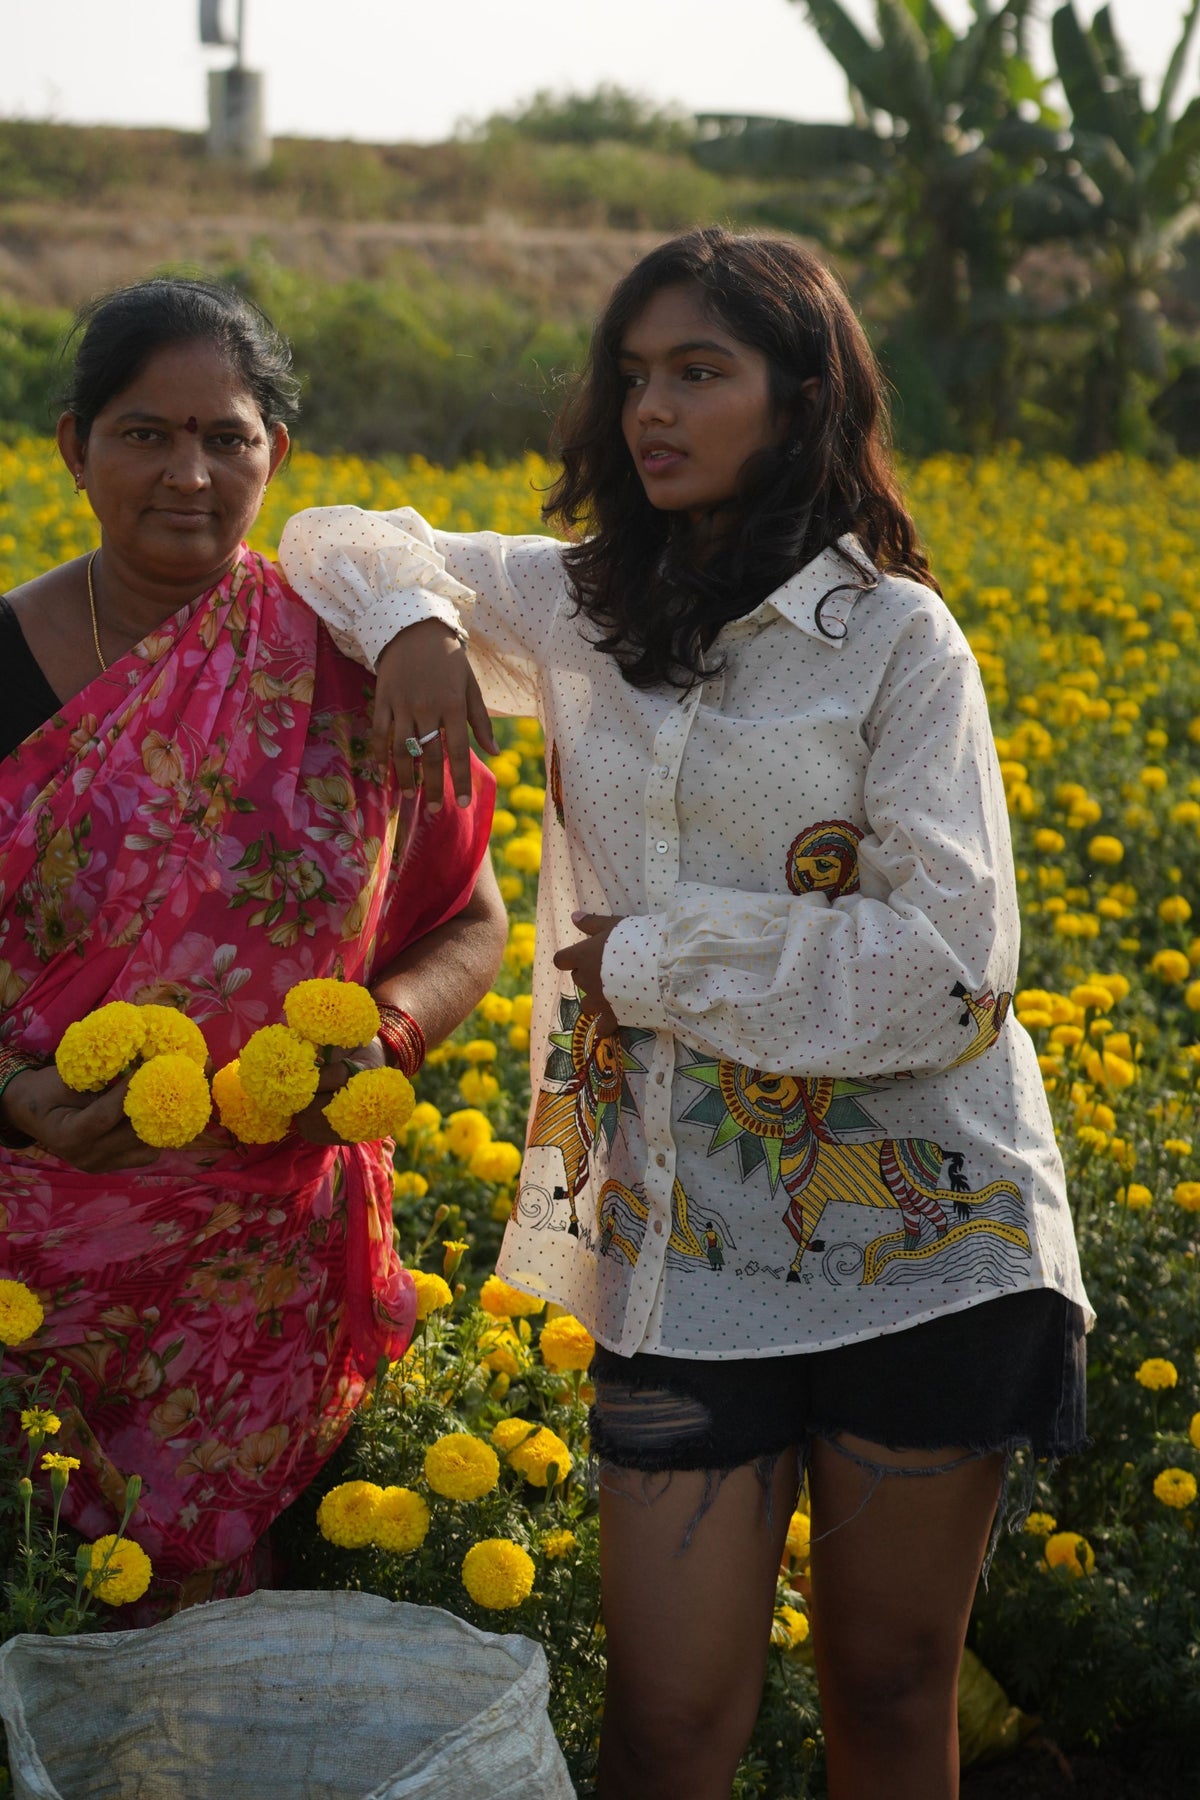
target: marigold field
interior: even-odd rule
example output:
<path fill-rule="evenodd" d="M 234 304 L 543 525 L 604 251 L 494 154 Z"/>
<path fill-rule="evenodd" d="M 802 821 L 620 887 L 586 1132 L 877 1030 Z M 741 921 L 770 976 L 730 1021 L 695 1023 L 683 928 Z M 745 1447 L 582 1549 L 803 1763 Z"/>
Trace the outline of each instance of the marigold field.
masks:
<path fill-rule="evenodd" d="M 1200 611 L 1200 467 L 1111 459 L 1083 468 L 996 454 L 977 461 L 938 458 L 906 470 L 908 495 L 935 569 L 984 671 L 1014 835 L 1026 933 L 1016 1012 L 1033 1034 L 1058 1128 L 1097 1326 L 1090 1342 L 1090 1453 L 1034 1478 L 1034 1510 L 1024 1531 L 1004 1537 L 972 1620 L 971 1646 L 1013 1705 L 973 1677 L 961 1696 L 965 1746 L 1014 1747 L 1034 1716 L 1063 1749 L 1095 1747 L 1180 1780 L 1200 1740 L 1200 1558 L 1196 1538 L 1200 1468 L 1200 893 L 1200 692 L 1195 663 Z M 488 1275 L 517 1172 L 527 1091 L 528 989 L 544 783 L 539 727 L 523 720 L 504 727 L 493 850 L 513 919 L 503 975 L 453 1043 L 432 1055 L 396 1158 L 396 1218 L 406 1256 L 422 1271 L 420 1332 L 405 1361 L 388 1371 L 315 1490 L 284 1521 L 293 1578 L 300 1584 L 357 1587 L 445 1606 L 478 1624 L 539 1637 L 551 1660 L 554 1720 L 582 1793 L 590 1786 L 603 1668 L 593 1493 L 586 1456 L 587 1336 L 569 1325 L 545 1336 L 547 1315 Z M 311 503 L 414 504 L 439 526 L 534 531 L 553 471 L 536 457 L 506 468 L 402 466 L 296 454 L 269 492 L 255 546 L 270 551 L 289 512 Z M 807 1594 L 807 1523 L 802 1500 L 788 1542 L 766 1701 L 736 1792 L 785 1800 L 824 1792 Z M 44 442 L 0 446 L 0 591 L 95 543 L 93 518 Z"/>

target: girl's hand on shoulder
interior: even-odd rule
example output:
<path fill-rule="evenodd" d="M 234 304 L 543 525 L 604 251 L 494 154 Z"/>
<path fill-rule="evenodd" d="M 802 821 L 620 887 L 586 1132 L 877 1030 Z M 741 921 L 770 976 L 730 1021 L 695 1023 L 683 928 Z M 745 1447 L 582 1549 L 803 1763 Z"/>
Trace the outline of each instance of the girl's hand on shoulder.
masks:
<path fill-rule="evenodd" d="M 553 958 L 555 967 L 572 973 L 576 987 L 582 996 L 584 1015 L 593 1015 L 598 1036 L 615 1036 L 620 1028 L 604 993 L 602 977 L 602 959 L 610 933 L 621 921 L 620 917 L 574 913 L 571 919 L 585 935 L 581 940 L 558 951 Z"/>
<path fill-rule="evenodd" d="M 393 759 L 403 793 L 411 797 L 422 784 L 430 811 L 440 810 L 444 796 L 443 740 L 458 805 L 470 804 L 471 786 L 469 729 L 483 749 L 493 755 L 498 749 L 482 697 L 463 644 L 449 626 L 431 618 L 406 628 L 390 641 L 378 659 L 372 741 L 380 760 Z M 420 758 L 413 758 L 404 746 L 406 739 L 430 738 Z"/>
<path fill-rule="evenodd" d="M 138 1138 L 122 1107 L 129 1080 L 122 1080 L 98 1095 L 74 1092 L 65 1085 L 54 1066 L 23 1072 L 7 1084 L 0 1105 L 5 1124 L 33 1139 L 37 1145 L 82 1172 L 97 1174 L 147 1167 L 157 1162 L 162 1152 Z"/>

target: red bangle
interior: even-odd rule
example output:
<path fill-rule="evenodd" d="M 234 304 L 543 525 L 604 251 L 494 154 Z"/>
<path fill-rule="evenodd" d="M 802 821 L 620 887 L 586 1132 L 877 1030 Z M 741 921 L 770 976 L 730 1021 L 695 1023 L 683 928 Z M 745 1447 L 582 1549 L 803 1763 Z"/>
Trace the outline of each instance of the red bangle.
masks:
<path fill-rule="evenodd" d="M 399 1069 L 410 1078 L 416 1074 L 425 1060 L 427 1049 L 424 1033 L 418 1023 L 404 1010 L 377 1000 L 380 1022 L 378 1036 Z"/>

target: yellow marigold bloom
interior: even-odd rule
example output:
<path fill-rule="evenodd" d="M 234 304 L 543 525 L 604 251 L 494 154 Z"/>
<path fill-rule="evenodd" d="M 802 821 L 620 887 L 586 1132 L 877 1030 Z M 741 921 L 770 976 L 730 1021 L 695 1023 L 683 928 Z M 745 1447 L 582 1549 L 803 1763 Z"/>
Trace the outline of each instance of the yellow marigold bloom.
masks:
<path fill-rule="evenodd" d="M 1167 949 L 1158 952 L 1151 958 L 1150 969 L 1164 981 L 1172 985 L 1186 980 L 1190 972 L 1190 964 L 1186 955 L 1179 951 Z"/>
<path fill-rule="evenodd" d="M 1170 924 L 1184 924 L 1192 917 L 1192 908 L 1184 896 L 1176 894 L 1165 897 L 1158 905 L 1158 916 L 1164 922 Z"/>
<path fill-rule="evenodd" d="M 470 1246 L 467 1240 L 443 1240 L 443 1264 L 442 1275 L 448 1282 L 456 1272 Z"/>
<path fill-rule="evenodd" d="M 488 766 L 491 770 L 499 787 L 510 788 L 516 785 L 520 779 L 520 760 L 518 755 L 511 751 L 503 751 L 488 760 Z"/>
<path fill-rule="evenodd" d="M 494 992 L 489 992 L 479 1002 L 476 1010 L 489 1024 L 508 1025 L 513 1018 L 513 1003 L 511 999 Z"/>
<path fill-rule="evenodd" d="M 442 1117 L 437 1107 L 426 1101 L 422 1101 L 415 1105 L 408 1121 L 401 1134 L 402 1141 L 406 1143 L 416 1136 L 426 1135 L 436 1132 L 441 1125 Z"/>
<path fill-rule="evenodd" d="M 94 1591 L 101 1600 L 113 1606 L 136 1602 L 146 1593 L 153 1573 L 151 1561 L 141 1546 L 132 1540 L 107 1533 L 89 1545 L 90 1566 L 84 1577 L 85 1586 Z"/>
<path fill-rule="evenodd" d="M 212 1095 L 218 1109 L 221 1124 L 242 1143 L 260 1144 L 280 1141 L 290 1129 L 290 1116 L 276 1115 L 258 1106 L 246 1093 L 240 1079 L 238 1058 L 216 1071 L 212 1080 Z"/>
<path fill-rule="evenodd" d="M 58 1472 L 67 1475 L 80 1467 L 80 1459 L 54 1452 L 47 1452 L 42 1455 L 41 1466 L 42 1470 L 48 1473 Z"/>
<path fill-rule="evenodd" d="M 545 789 L 523 782 L 514 785 L 508 792 L 507 796 L 509 803 L 516 811 L 531 814 L 541 814 L 545 803 Z"/>
<path fill-rule="evenodd" d="M 21 1429 L 28 1433 L 49 1436 L 56 1435 L 61 1428 L 61 1419 L 51 1409 L 40 1407 L 21 1410 L 20 1419 Z"/>
<path fill-rule="evenodd" d="M 530 1033 L 527 1027 L 513 1025 L 508 1032 L 508 1043 L 513 1050 L 522 1053 L 528 1051 L 530 1042 Z"/>
<path fill-rule="evenodd" d="M 497 884 L 502 898 L 507 904 L 511 904 L 520 899 L 524 891 L 524 881 L 521 875 L 502 873 L 497 876 Z"/>
<path fill-rule="evenodd" d="M 1194 1448 L 1200 1449 L 1200 1411 L 1192 1415 L 1189 1427 L 1189 1438 Z"/>
<path fill-rule="evenodd" d="M 500 1094 L 500 1082 L 486 1069 L 470 1067 L 460 1076 L 459 1087 L 463 1099 L 472 1107 L 481 1107 L 495 1100 Z"/>
<path fill-rule="evenodd" d="M 1184 1002 L 1188 1009 L 1194 1012 L 1200 1012 L 1200 980 L 1190 982 L 1185 991 Z"/>
<path fill-rule="evenodd" d="M 1131 1183 L 1117 1190 L 1117 1201 L 1132 1209 L 1139 1210 L 1149 1208 L 1153 1202 L 1153 1195 L 1150 1189 L 1141 1184 Z"/>
<path fill-rule="evenodd" d="M 507 1454 L 509 1463 L 529 1484 L 541 1487 L 549 1486 L 552 1467 L 555 1484 L 562 1482 L 571 1471 L 573 1462 L 569 1448 L 563 1439 L 546 1427 L 542 1427 L 531 1436 L 527 1437 Z"/>
<path fill-rule="evenodd" d="M 39 1299 L 23 1282 L 9 1278 L 0 1278 L 0 1343 L 13 1347 L 24 1343 L 39 1330 L 44 1320 L 44 1309 Z"/>
<path fill-rule="evenodd" d="M 810 1630 L 808 1619 L 803 1612 L 786 1602 L 775 1610 L 771 1631 L 771 1643 L 778 1648 L 795 1649 L 808 1638 Z"/>
<path fill-rule="evenodd" d="M 379 1484 L 370 1481 L 354 1480 L 335 1485 L 321 1500 L 316 1517 L 318 1529 L 329 1542 L 344 1548 L 363 1548 L 374 1540 L 376 1521 L 383 1491 Z"/>
<path fill-rule="evenodd" d="M 481 1146 L 472 1154 L 468 1166 L 469 1172 L 479 1179 L 495 1183 L 509 1183 L 515 1178 L 521 1168 L 522 1152 L 515 1144 L 505 1141 L 496 1141 Z"/>
<path fill-rule="evenodd" d="M 1049 828 L 1041 828 L 1035 832 L 1033 840 L 1035 849 L 1041 854 L 1056 854 L 1065 848 L 1065 840 L 1061 833 Z"/>
<path fill-rule="evenodd" d="M 1131 988 L 1131 984 L 1128 978 L 1122 974 L 1096 974 L 1091 977 L 1091 981 L 1108 989 L 1116 1004 L 1128 996 Z"/>
<path fill-rule="evenodd" d="M 1191 1155 L 1193 1146 L 1189 1140 L 1174 1138 L 1164 1140 L 1163 1148 L 1166 1153 L 1184 1159 Z"/>
<path fill-rule="evenodd" d="M 454 1500 L 475 1501 L 490 1492 L 499 1480 L 499 1460 L 491 1446 L 468 1433 L 450 1433 L 435 1441 L 426 1452 L 424 1470 L 427 1483 L 438 1494 Z"/>
<path fill-rule="evenodd" d="M 491 1443 L 502 1454 L 509 1455 L 514 1448 L 536 1433 L 539 1427 L 527 1420 L 515 1416 L 501 1419 L 491 1432 Z"/>
<path fill-rule="evenodd" d="M 1153 1489 L 1156 1498 L 1165 1505 L 1181 1510 L 1192 1504 L 1197 1496 L 1197 1484 L 1193 1474 L 1182 1469 L 1173 1467 L 1161 1471 L 1154 1480 Z"/>
<path fill-rule="evenodd" d="M 512 1003 L 512 1022 L 518 1027 L 528 1029 L 531 1023 L 532 1011 L 532 995 L 523 993 L 514 996 Z"/>
<path fill-rule="evenodd" d="M 378 1007 L 370 992 L 359 983 L 326 978 L 304 980 L 293 986 L 285 996 L 284 1011 L 288 1025 L 311 1044 L 351 1049 L 369 1043 L 378 1033 L 380 1022 Z"/>
<path fill-rule="evenodd" d="M 1108 986 L 1098 981 L 1090 981 L 1078 985 L 1071 990 L 1070 998 L 1074 1006 L 1082 1010 L 1106 1013 L 1112 1009 L 1114 998 Z"/>
<path fill-rule="evenodd" d="M 794 1511 L 790 1519 L 785 1548 L 787 1555 L 797 1562 L 806 1564 L 810 1556 L 811 1533 L 810 1517 L 802 1511 Z"/>
<path fill-rule="evenodd" d="M 418 1172 L 409 1170 L 393 1171 L 393 1194 L 398 1199 L 422 1198 L 428 1193 L 429 1185 L 427 1179 Z"/>
<path fill-rule="evenodd" d="M 473 1039 L 461 1047 L 459 1052 L 467 1062 L 474 1064 L 489 1063 L 496 1060 L 498 1053 L 496 1044 L 491 1039 Z"/>
<path fill-rule="evenodd" d="M 542 854 L 542 843 L 540 837 L 529 833 L 524 833 L 509 840 L 504 846 L 502 855 L 505 862 L 524 873 L 531 873 L 540 869 Z"/>
<path fill-rule="evenodd" d="M 490 833 L 491 838 L 502 838 L 511 836 L 517 827 L 517 820 L 515 814 L 504 808 L 496 808 L 493 817 Z"/>
<path fill-rule="evenodd" d="M 535 1569 L 532 1557 L 512 1540 L 498 1538 L 480 1541 L 468 1550 L 462 1564 L 462 1579 L 469 1596 L 479 1605 L 490 1610 L 511 1610 L 521 1605 L 532 1591 Z"/>
<path fill-rule="evenodd" d="M 1103 865 L 1116 865 L 1122 861 L 1124 854 L 1124 847 L 1120 840 L 1113 836 L 1101 834 L 1092 838 L 1087 847 L 1087 853 L 1090 859 Z"/>
<path fill-rule="evenodd" d="M 395 1553 L 406 1553 L 416 1549 L 423 1543 L 430 1525 L 430 1513 L 426 1501 L 414 1491 L 402 1486 L 388 1486 L 383 1489 L 374 1514 L 373 1542 L 381 1549 Z"/>
<path fill-rule="evenodd" d="M 498 1318 L 516 1318 L 534 1315 L 542 1311 L 545 1304 L 544 1299 L 527 1293 L 510 1285 L 497 1275 L 491 1275 L 485 1280 L 480 1295 L 479 1304 L 484 1311 Z"/>
<path fill-rule="evenodd" d="M 412 1084 L 399 1069 L 380 1067 L 361 1071 L 353 1076 L 322 1109 L 323 1115 L 340 1137 L 349 1142 L 375 1142 L 398 1135 L 412 1113 L 415 1098 Z"/>
<path fill-rule="evenodd" d="M 1187 1212 L 1200 1212 L 1200 1182 L 1194 1181 L 1184 1181 L 1176 1184 L 1173 1196 L 1175 1203 Z"/>
<path fill-rule="evenodd" d="M 540 1548 L 546 1559 L 551 1561 L 564 1559 L 576 1548 L 577 1542 L 576 1534 L 567 1529 L 561 1529 L 544 1533 L 540 1540 Z"/>
<path fill-rule="evenodd" d="M 90 1092 L 106 1087 L 125 1071 L 140 1053 L 145 1037 L 144 1009 L 118 1000 L 103 1006 L 67 1027 L 55 1055 L 56 1068 L 65 1085 L 75 1091 Z"/>
<path fill-rule="evenodd" d="M 1123 1088 L 1132 1084 L 1136 1077 L 1136 1064 L 1109 1051 L 1099 1052 L 1091 1051 L 1085 1061 L 1086 1071 L 1090 1080 L 1097 1085 L 1113 1088 Z"/>
<path fill-rule="evenodd" d="M 1169 817 L 1172 824 L 1194 824 L 1200 821 L 1200 803 L 1194 800 L 1186 800 L 1175 804 L 1170 808 Z"/>
<path fill-rule="evenodd" d="M 1165 790 L 1168 784 L 1168 775 L 1166 770 L 1160 766 L 1151 765 L 1142 769 L 1139 776 L 1140 784 L 1150 792 L 1160 792 Z"/>
<path fill-rule="evenodd" d="M 453 1293 L 443 1276 L 419 1270 L 411 1270 L 410 1274 L 416 1289 L 417 1299 L 417 1318 L 422 1321 L 429 1317 L 432 1312 L 446 1308 L 453 1303 Z"/>
<path fill-rule="evenodd" d="M 1079 1534 L 1071 1532 L 1056 1532 L 1047 1537 L 1044 1552 L 1045 1560 L 1050 1567 L 1064 1569 L 1072 1578 L 1077 1579 L 1094 1572 L 1095 1558 L 1091 1545 Z"/>
<path fill-rule="evenodd" d="M 123 1108 L 139 1138 L 145 1143 L 162 1148 L 178 1148 L 192 1142 L 207 1126 L 212 1110 L 212 1098 L 205 1072 L 189 1055 L 174 1053 L 155 1056 L 136 1070 L 131 1079 L 123 1101 Z"/>
<path fill-rule="evenodd" d="M 145 1028 L 141 1054 L 144 1059 L 163 1054 L 180 1054 L 190 1057 L 202 1070 L 206 1067 L 208 1056 L 207 1044 L 198 1025 L 178 1008 L 148 1003 L 139 1008 Z"/>
<path fill-rule="evenodd" d="M 595 1340 L 582 1323 L 570 1315 L 563 1315 L 547 1322 L 540 1333 L 539 1346 L 542 1358 L 547 1367 L 560 1372 L 581 1371 L 589 1367 L 595 1351 Z"/>
<path fill-rule="evenodd" d="M 1166 1358 L 1150 1358 L 1143 1361 L 1135 1373 L 1135 1380 L 1141 1385 L 1151 1391 L 1159 1391 L 1171 1388 L 1177 1385 L 1178 1375 L 1175 1365 Z"/>
<path fill-rule="evenodd" d="M 316 1094 L 320 1075 L 320 1066 L 316 1047 L 288 1025 L 276 1024 L 259 1028 L 248 1039 L 238 1059 L 241 1085 L 249 1097 L 264 1111 L 277 1117 L 285 1114 L 290 1118 L 307 1107 Z"/>
<path fill-rule="evenodd" d="M 1108 1144 L 1108 1134 L 1094 1125 L 1087 1124 L 1077 1127 L 1076 1136 L 1079 1143 L 1096 1152 L 1102 1151 Z"/>
<path fill-rule="evenodd" d="M 1056 1531 L 1057 1520 L 1048 1513 L 1037 1511 L 1031 1511 L 1025 1521 L 1024 1530 L 1031 1535 L 1047 1538 Z"/>
<path fill-rule="evenodd" d="M 1083 1041 L 1084 1033 L 1079 1026 L 1064 1024 L 1055 1026 L 1052 1030 L 1050 1036 L 1050 1041 L 1052 1045 L 1065 1049 L 1071 1049 L 1076 1047 Z"/>
<path fill-rule="evenodd" d="M 506 1320 L 502 1325 L 490 1328 L 482 1334 L 479 1345 L 482 1363 L 494 1373 L 516 1378 L 529 1361 L 529 1351 Z M 491 1440 L 497 1442 L 494 1431 Z"/>
<path fill-rule="evenodd" d="M 483 1145 L 489 1143 L 493 1136 L 493 1127 L 485 1114 L 473 1107 L 452 1112 L 446 1122 L 444 1133 L 449 1150 L 460 1160 L 469 1162 L 475 1151 Z"/>

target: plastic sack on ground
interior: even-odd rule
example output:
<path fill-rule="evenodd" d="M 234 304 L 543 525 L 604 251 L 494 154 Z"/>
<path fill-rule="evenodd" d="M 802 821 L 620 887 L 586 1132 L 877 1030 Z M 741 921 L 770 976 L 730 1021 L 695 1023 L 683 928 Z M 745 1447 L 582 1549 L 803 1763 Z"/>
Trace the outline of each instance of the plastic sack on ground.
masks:
<path fill-rule="evenodd" d="M 547 1715 L 548 1681 L 544 1652 L 525 1637 L 484 1633 L 443 1611 L 355 1593 L 263 1593 L 195 1608 L 150 1629 L 54 1639 L 30 1634 L 11 1639 L 0 1652 L 0 1712 L 7 1728 L 15 1800 L 426 1800 L 573 1800 L 573 1790 Z"/>
<path fill-rule="evenodd" d="M 958 1685 L 958 1722 L 961 1768 L 987 1762 L 1015 1752 L 1023 1741 L 1036 1727 L 1038 1722 L 1010 1703 L 1003 1689 L 970 1648 L 964 1650 Z"/>

